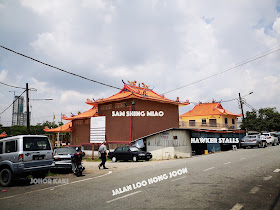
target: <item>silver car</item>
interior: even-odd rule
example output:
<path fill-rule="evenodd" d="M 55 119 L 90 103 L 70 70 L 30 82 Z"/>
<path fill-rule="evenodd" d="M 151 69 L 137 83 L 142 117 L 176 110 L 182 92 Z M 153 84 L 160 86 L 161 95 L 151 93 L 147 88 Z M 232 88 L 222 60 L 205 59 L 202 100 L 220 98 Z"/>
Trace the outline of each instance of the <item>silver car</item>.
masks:
<path fill-rule="evenodd" d="M 76 149 L 73 147 L 65 147 L 63 148 L 58 148 L 54 149 L 54 160 L 55 162 L 53 167 L 51 168 L 56 169 L 70 169 L 72 168 L 71 163 L 71 155 L 77 153 Z"/>
<path fill-rule="evenodd" d="M 240 143 L 240 147 L 241 147 L 245 148 L 249 146 L 252 147 L 260 147 L 258 148 L 262 147 L 262 142 L 260 138 L 260 135 L 246 135 L 248 136 L 244 136 L 241 140 Z"/>
<path fill-rule="evenodd" d="M 0 141 L 0 185 L 5 187 L 11 185 L 13 177 L 25 177 L 31 175 L 35 178 L 44 178 L 47 174 L 53 163 L 53 151 L 51 147 L 49 139 L 45 136 L 41 135 L 21 135 L 2 139 Z"/>

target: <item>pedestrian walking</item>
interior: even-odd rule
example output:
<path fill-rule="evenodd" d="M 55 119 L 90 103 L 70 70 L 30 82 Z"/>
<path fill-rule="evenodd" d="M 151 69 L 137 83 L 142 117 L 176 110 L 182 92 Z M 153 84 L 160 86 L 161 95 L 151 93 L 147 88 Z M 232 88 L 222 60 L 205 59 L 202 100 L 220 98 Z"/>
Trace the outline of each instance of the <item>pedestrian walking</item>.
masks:
<path fill-rule="evenodd" d="M 262 147 L 265 148 L 266 146 L 266 139 L 264 135 L 262 134 L 260 135 L 260 139 L 262 142 Z"/>
<path fill-rule="evenodd" d="M 98 150 L 101 155 L 101 159 L 102 161 L 98 166 L 99 170 L 103 165 L 103 169 L 108 169 L 105 165 L 107 153 L 106 151 L 107 149 L 105 143 L 106 143 L 105 140 L 99 148 L 99 150 Z"/>

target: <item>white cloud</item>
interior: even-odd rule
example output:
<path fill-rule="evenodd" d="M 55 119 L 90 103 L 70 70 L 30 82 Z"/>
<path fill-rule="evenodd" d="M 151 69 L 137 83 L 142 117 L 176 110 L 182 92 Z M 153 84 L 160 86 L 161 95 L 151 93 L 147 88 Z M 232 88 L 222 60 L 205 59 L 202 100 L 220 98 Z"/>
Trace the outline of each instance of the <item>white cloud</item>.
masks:
<path fill-rule="evenodd" d="M 280 44 L 280 24 L 279 13 L 276 9 L 276 2 L 272 0 L 264 1 L 255 1 L 251 0 L 242 2 L 230 1 L 224 2 L 215 0 L 210 2 L 200 1 L 129 1 L 124 0 L 112 1 L 103 0 L 63 1 L 52 0 L 46 1 L 28 0 L 20 0 L 21 5 L 1 3 L 5 8 L 3 18 L 0 22 L 0 41 L 19 51 L 61 68 L 84 76 L 88 78 L 107 83 L 122 88 L 122 80 L 136 80 L 147 84 L 160 94 L 181 86 L 186 87 L 164 95 L 175 100 L 178 95 L 181 100 L 199 101 L 226 100 L 238 97 L 238 93 L 245 95 L 252 91 L 255 93 L 248 98 L 248 103 L 256 108 L 264 106 L 276 106 L 280 112 L 280 102 L 277 96 L 279 92 L 279 53 L 275 53 L 235 69 L 195 84 L 190 84 L 215 73 L 229 68 L 255 55 L 258 55 Z M 33 103 L 33 115 L 39 117 L 48 113 L 82 111 L 91 108 L 84 103 L 87 97 L 99 98 L 113 95 L 118 90 L 112 89 L 71 76 L 50 68 L 8 53 L 1 55 L 1 63 L 6 70 L 0 73 L 0 78 L 22 86 L 27 82 L 39 91 L 31 93 L 34 97 L 51 98 L 55 100 L 39 104 Z M 226 104 L 230 111 L 239 113 L 238 105 L 233 101 Z M 23 20 L 12 21 L 8 16 L 15 11 Z M 15 31 L 23 35 L 20 40 L 15 36 Z M 23 23 L 31 23 L 25 27 Z"/>
<path fill-rule="evenodd" d="M 6 70 L 2 70 L 0 73 L 0 81 L 5 82 L 6 77 L 7 79 L 8 72 Z"/>

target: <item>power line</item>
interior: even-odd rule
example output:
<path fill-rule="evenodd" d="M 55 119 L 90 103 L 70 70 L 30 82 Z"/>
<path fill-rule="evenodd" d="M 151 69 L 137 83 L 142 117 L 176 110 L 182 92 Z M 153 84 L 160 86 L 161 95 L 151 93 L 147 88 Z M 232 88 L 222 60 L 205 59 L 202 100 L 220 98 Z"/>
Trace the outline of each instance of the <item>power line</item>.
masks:
<path fill-rule="evenodd" d="M 1 45 L 0 46 L 0 47 L 4 49 L 19 55 L 32 60 L 39 63 L 47 66 L 58 70 L 71 75 L 82 78 L 83 79 L 96 83 L 109 87 L 121 90 L 122 89 L 111 85 L 109 85 L 104 83 L 91 79 L 85 77 L 71 72 L 65 70 L 49 64 L 43 62 L 26 55 L 23 54 L 15 51 L 6 47 L 5 47 Z"/>
<path fill-rule="evenodd" d="M 11 85 L 1 82 L 0 83 L 0 84 L 14 88 L 22 89 L 26 89 L 22 87 L 19 87 Z"/>
<path fill-rule="evenodd" d="M 202 79 L 198 80 L 188 84 L 163 93 L 164 94 L 172 92 L 186 87 L 200 82 L 213 77 L 226 72 L 234 69 L 249 63 L 259 59 L 268 55 L 276 52 L 280 50 L 279 46 L 277 47 L 271 48 L 271 49 L 260 55 L 257 55 L 252 58 L 246 60 L 236 65 L 225 70 L 220 71 Z"/>

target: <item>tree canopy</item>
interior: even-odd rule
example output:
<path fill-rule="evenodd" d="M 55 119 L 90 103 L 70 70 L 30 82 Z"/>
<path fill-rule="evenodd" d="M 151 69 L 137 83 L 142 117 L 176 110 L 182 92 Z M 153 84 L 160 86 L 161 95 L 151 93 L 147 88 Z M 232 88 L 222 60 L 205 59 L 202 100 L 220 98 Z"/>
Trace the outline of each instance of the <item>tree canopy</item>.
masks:
<path fill-rule="evenodd" d="M 260 131 L 280 131 L 280 113 L 276 110 L 275 106 L 274 108 L 268 108 L 262 108 L 257 111 L 250 111 L 252 112 L 247 111 L 246 114 L 246 124 L 247 130 Z M 245 129 L 244 123 L 242 120 L 241 129 Z"/>

